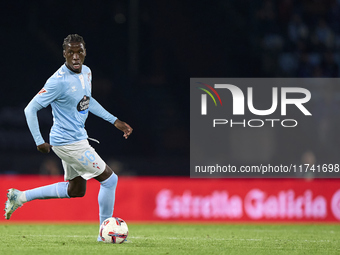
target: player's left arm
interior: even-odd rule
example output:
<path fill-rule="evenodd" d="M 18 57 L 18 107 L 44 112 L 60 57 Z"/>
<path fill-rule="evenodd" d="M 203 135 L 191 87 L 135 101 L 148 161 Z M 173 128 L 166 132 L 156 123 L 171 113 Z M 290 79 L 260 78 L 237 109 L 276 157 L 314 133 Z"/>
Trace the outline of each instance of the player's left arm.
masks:
<path fill-rule="evenodd" d="M 89 107 L 89 111 L 99 117 L 115 125 L 115 127 L 124 132 L 124 138 L 127 139 L 132 132 L 133 128 L 132 130 L 131 126 L 124 122 L 120 120 L 116 117 L 103 108 L 93 97 L 91 97 Z"/>

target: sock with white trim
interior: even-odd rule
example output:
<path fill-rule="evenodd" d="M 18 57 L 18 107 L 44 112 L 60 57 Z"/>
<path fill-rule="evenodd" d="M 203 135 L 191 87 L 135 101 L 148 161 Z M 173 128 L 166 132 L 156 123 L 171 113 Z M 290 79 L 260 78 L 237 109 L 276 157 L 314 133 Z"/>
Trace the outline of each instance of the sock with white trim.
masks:
<path fill-rule="evenodd" d="M 31 201 L 37 199 L 41 199 L 62 198 L 70 198 L 67 192 L 69 182 L 61 182 L 53 184 L 36 188 L 34 189 L 24 191 L 26 198 L 27 201 Z"/>

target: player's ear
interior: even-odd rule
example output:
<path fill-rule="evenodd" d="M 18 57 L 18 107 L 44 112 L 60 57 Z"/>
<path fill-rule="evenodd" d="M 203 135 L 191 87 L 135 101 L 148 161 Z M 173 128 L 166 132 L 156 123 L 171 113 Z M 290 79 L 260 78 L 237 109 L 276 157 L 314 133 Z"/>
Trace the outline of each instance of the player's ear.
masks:
<path fill-rule="evenodd" d="M 66 53 L 64 49 L 63 52 L 63 57 L 66 58 Z"/>

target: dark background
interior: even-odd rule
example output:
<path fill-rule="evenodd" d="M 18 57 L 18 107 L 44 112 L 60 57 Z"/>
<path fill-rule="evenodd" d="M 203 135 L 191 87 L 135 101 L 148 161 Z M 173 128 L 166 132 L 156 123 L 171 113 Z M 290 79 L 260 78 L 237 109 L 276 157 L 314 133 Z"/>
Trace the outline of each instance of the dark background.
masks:
<path fill-rule="evenodd" d="M 37 152 L 34 141 L 27 127 L 23 109 L 49 78 L 64 62 L 61 46 L 64 38 L 71 33 L 78 33 L 84 37 L 87 50 L 86 64 L 93 70 L 93 96 L 109 111 L 135 128 L 132 136 L 127 140 L 123 139 L 122 134 L 108 123 L 94 116 L 89 116 L 86 126 L 89 136 L 101 141 L 100 145 L 92 144 L 105 161 L 121 174 L 154 175 L 189 175 L 189 77 L 338 77 L 340 56 L 340 2 L 335 0 L 294 1 L 290 0 L 267 1 L 235 0 L 186 1 L 172 0 L 70 1 L 9 1 L 1 5 L 1 80 L 2 88 L 0 107 L 0 173 L 62 174 L 61 164 L 55 154 L 43 155 Z M 291 150 L 287 150 L 295 141 L 282 138 L 275 139 L 279 146 L 290 153 L 279 155 L 287 160 L 299 158 L 306 154 L 316 161 L 337 160 L 340 151 L 338 138 L 339 98 L 339 86 L 329 86 L 313 92 L 312 96 L 317 98 L 314 111 L 317 119 L 310 131 L 313 136 L 308 136 Z M 46 141 L 52 124 L 51 109 L 39 111 L 39 121 L 42 134 Z"/>

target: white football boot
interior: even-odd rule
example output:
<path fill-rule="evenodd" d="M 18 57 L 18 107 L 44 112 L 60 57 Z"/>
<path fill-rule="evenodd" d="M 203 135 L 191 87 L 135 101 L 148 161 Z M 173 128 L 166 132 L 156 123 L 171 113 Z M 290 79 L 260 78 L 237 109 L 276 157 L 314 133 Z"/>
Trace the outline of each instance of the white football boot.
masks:
<path fill-rule="evenodd" d="M 20 197 L 23 192 L 20 191 L 12 188 L 8 190 L 7 196 L 8 198 L 5 204 L 5 215 L 4 215 L 7 220 L 9 220 L 12 214 L 17 208 L 22 206 L 23 203 L 19 200 Z"/>

